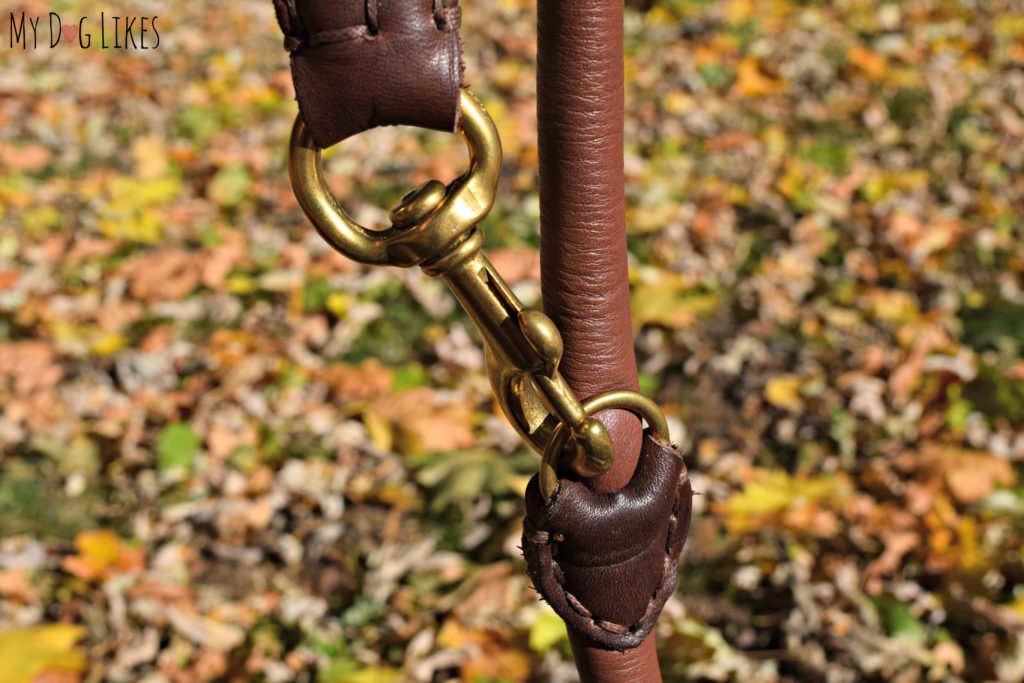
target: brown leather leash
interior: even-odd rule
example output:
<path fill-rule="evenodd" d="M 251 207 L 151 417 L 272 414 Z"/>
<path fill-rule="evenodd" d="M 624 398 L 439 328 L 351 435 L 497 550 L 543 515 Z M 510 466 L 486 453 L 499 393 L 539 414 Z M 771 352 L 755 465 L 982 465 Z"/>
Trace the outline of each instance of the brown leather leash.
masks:
<path fill-rule="evenodd" d="M 692 492 L 681 455 L 669 444 L 666 424 L 656 404 L 638 394 L 632 336 L 625 233 L 623 158 L 623 3 L 609 0 L 564 0 L 538 3 L 538 120 L 540 163 L 542 285 L 545 313 L 524 308 L 484 255 L 479 224 L 491 209 L 500 170 L 500 140 L 488 115 L 462 85 L 459 0 L 273 0 L 291 59 L 300 114 L 292 134 L 289 172 L 298 200 L 317 230 L 337 251 L 364 263 L 419 267 L 446 282 L 484 337 L 489 377 L 505 414 L 524 439 L 542 455 L 540 471 L 527 488 L 523 544 L 527 570 L 540 594 L 568 624 L 578 668 L 584 681 L 661 681 L 652 631 L 665 602 L 675 589 L 677 564 L 689 525 Z M 320 149 L 372 127 L 397 124 L 461 131 L 470 153 L 470 169 L 447 186 L 433 180 L 410 193 L 391 213 L 391 227 L 369 231 L 351 219 L 327 190 L 320 163 Z"/>

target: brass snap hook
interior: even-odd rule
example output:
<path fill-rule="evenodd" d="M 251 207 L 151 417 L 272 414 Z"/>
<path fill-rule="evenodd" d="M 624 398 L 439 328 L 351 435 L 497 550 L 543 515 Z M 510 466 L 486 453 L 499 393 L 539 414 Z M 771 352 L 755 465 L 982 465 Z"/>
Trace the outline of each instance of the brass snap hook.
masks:
<path fill-rule="evenodd" d="M 430 181 L 413 193 L 418 193 L 410 203 L 409 196 L 391 214 L 392 226 L 382 230 L 370 230 L 354 221 L 332 195 L 323 176 L 321 149 L 315 144 L 301 116 L 297 116 L 292 131 L 289 150 L 289 177 L 299 204 L 322 237 L 337 251 L 360 263 L 408 267 L 423 263 L 439 256 L 485 217 L 493 205 L 501 167 L 501 148 L 499 136 L 491 118 L 472 94 L 463 89 L 460 96 L 460 128 L 469 152 L 469 170 L 446 187 L 438 181 Z"/>
<path fill-rule="evenodd" d="M 501 146 L 494 124 L 478 101 L 465 89 L 460 96 L 460 129 L 469 150 L 469 170 L 447 186 L 433 179 L 406 195 L 389 216 L 392 226 L 382 230 L 370 230 L 356 223 L 335 200 L 323 177 L 321 149 L 314 143 L 300 116 L 295 121 L 290 142 L 289 175 L 299 203 L 320 234 L 335 250 L 361 263 L 408 267 L 419 264 L 429 275 L 441 277 L 477 326 L 485 343 L 489 378 L 507 418 L 534 449 L 550 454 L 547 460 L 555 466 L 565 450 L 566 464 L 582 476 L 592 476 L 610 469 L 613 456 L 611 440 L 603 424 L 588 414 L 557 369 L 562 353 L 562 339 L 553 322 L 540 311 L 526 310 L 483 253 L 483 236 L 476 226 L 492 208 L 500 172 Z M 559 434 L 558 452 L 552 452 L 549 440 Z M 573 448 L 565 448 L 571 435 Z"/>

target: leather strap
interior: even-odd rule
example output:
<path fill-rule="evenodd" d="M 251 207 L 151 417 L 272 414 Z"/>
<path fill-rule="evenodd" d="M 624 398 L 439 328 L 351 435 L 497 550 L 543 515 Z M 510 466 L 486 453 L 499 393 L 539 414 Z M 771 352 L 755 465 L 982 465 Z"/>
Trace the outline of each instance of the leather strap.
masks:
<path fill-rule="evenodd" d="M 619 0 L 560 0 L 556 2 L 538 2 L 538 68 L 537 73 L 541 232 L 541 266 L 544 310 L 563 334 L 564 350 L 560 370 L 581 400 L 614 389 L 637 389 L 626 250 L 623 128 L 624 106 L 623 23 L 624 4 Z M 615 444 L 615 468 L 592 483 L 597 489 L 611 491 L 623 487 L 630 479 L 640 451 L 641 427 L 638 418 L 624 411 L 606 411 L 600 415 Z"/>
<path fill-rule="evenodd" d="M 572 630 L 603 648 L 622 651 L 640 646 L 651 632 L 664 605 L 676 587 L 677 563 L 689 526 L 692 504 L 692 490 L 683 459 L 676 449 L 645 436 L 643 452 L 630 484 L 617 493 L 596 492 L 582 482 L 562 480 L 559 491 L 545 504 L 535 476 L 526 491 L 527 512 L 522 545 L 530 577 L 542 595 Z"/>
<path fill-rule="evenodd" d="M 317 145 L 325 148 L 364 130 L 386 125 L 409 125 L 449 131 L 456 129 L 460 88 L 462 84 L 461 47 L 458 30 L 462 20 L 458 0 L 273 0 L 278 20 L 285 37 L 285 46 L 291 54 L 292 75 L 300 112 Z"/>

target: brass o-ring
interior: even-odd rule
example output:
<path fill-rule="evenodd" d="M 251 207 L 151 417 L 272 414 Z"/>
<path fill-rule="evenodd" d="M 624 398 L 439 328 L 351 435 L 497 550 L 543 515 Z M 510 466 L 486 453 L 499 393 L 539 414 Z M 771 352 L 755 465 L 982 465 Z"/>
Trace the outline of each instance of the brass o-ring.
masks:
<path fill-rule="evenodd" d="M 593 397 L 583 402 L 582 406 L 588 416 L 607 409 L 622 409 L 630 411 L 647 422 L 653 438 L 662 442 L 667 442 L 669 437 L 667 421 L 657 404 L 651 399 L 636 392 L 624 390 L 610 392 Z M 559 457 L 563 450 L 570 433 L 564 423 L 559 423 L 545 449 L 543 454 L 539 472 L 539 484 L 541 493 L 545 501 L 549 501 L 558 488 L 557 470 Z"/>

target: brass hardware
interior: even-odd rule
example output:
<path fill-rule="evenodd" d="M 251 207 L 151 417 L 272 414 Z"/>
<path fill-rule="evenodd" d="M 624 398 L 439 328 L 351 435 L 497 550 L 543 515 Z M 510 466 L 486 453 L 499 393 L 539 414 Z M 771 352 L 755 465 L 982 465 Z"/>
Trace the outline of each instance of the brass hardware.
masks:
<path fill-rule="evenodd" d="M 431 213 L 439 207 L 444 200 L 447 192 L 447 187 L 439 181 L 432 179 L 406 194 L 399 205 L 393 208 L 389 214 L 393 226 L 401 228 L 415 224 L 429 217 Z"/>
<path fill-rule="evenodd" d="M 433 179 L 408 194 L 390 214 L 391 227 L 372 231 L 356 223 L 333 198 L 323 177 L 321 153 L 298 116 L 292 130 L 288 172 L 298 201 L 320 234 L 339 252 L 361 263 L 407 267 L 418 265 L 431 276 L 441 277 L 476 324 L 484 338 L 488 372 L 500 405 L 514 427 L 538 452 L 551 452 L 550 438 L 560 435 L 559 448 L 548 456 L 552 464 L 565 453 L 567 464 L 581 476 L 592 476 L 610 469 L 613 455 L 611 440 L 603 424 L 588 414 L 557 369 L 562 353 L 562 339 L 552 320 L 540 311 L 525 309 L 482 252 L 483 236 L 477 225 L 492 208 L 500 172 L 501 146 L 495 126 L 480 103 L 465 89 L 460 97 L 460 129 L 469 150 L 469 170 L 447 186 Z M 570 435 L 575 447 L 565 449 Z"/>
<path fill-rule="evenodd" d="M 587 415 L 593 415 L 605 409 L 625 409 L 644 419 L 648 424 L 652 438 L 665 444 L 669 438 L 668 425 L 662 412 L 655 402 L 639 393 L 623 390 L 606 393 L 586 400 L 582 405 Z M 543 453 L 539 476 L 540 491 L 545 501 L 549 501 L 556 492 L 558 487 L 557 469 L 562 459 L 562 452 L 569 435 L 563 425 L 559 424 L 554 428 L 554 432 Z"/>
<path fill-rule="evenodd" d="M 501 154 L 500 140 L 492 121 L 472 95 L 463 89 L 460 100 L 461 130 L 469 150 L 470 169 L 446 188 L 443 204 L 420 221 L 380 230 L 370 230 L 356 223 L 332 196 L 323 176 L 321 149 L 315 144 L 300 115 L 293 126 L 289 152 L 289 175 L 294 192 L 301 206 L 318 231 L 331 246 L 351 259 L 368 264 L 408 267 L 422 264 L 447 252 L 485 217 L 492 206 L 500 172 Z"/>

